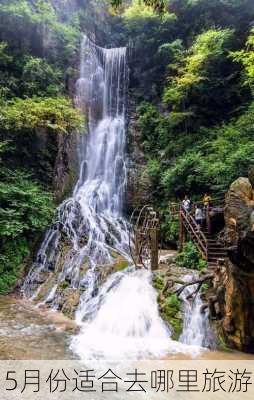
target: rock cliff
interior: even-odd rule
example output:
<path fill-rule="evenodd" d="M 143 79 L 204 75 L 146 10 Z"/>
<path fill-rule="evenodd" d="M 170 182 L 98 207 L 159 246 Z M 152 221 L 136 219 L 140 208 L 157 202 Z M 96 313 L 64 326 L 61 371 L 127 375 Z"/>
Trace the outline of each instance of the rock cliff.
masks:
<path fill-rule="evenodd" d="M 151 181 L 145 170 L 146 161 L 144 153 L 142 149 L 142 145 L 141 134 L 138 128 L 137 123 L 137 116 L 135 110 L 136 106 L 134 101 L 130 101 L 129 107 L 128 124 L 127 142 L 128 162 L 128 177 L 126 199 L 127 204 L 126 206 L 127 212 L 132 211 L 135 207 L 151 203 L 152 188 Z"/>
<path fill-rule="evenodd" d="M 239 178 L 233 182 L 226 196 L 225 215 L 225 228 L 222 238 L 224 245 L 228 252 L 228 258 L 223 266 L 219 267 L 216 273 L 215 284 L 217 295 L 217 316 L 221 316 L 219 325 L 222 335 L 229 346 L 239 350 L 254 353 L 254 170 L 249 171 L 249 178 Z"/>

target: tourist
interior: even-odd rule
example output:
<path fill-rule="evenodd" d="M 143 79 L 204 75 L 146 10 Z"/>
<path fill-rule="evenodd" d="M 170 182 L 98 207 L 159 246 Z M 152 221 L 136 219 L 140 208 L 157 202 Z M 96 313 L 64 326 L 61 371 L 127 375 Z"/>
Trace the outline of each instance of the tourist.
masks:
<path fill-rule="evenodd" d="M 212 198 L 211 200 L 211 196 L 206 193 L 205 192 L 203 199 L 203 204 L 205 209 L 207 209 L 210 205 Z"/>
<path fill-rule="evenodd" d="M 191 206 L 191 202 L 187 195 L 186 195 L 183 201 L 182 202 L 182 206 L 183 208 L 186 212 L 190 212 Z"/>
<path fill-rule="evenodd" d="M 199 231 L 202 226 L 203 218 L 203 212 L 200 206 L 198 205 L 196 205 L 195 208 L 195 220 L 198 226 L 198 229 Z"/>

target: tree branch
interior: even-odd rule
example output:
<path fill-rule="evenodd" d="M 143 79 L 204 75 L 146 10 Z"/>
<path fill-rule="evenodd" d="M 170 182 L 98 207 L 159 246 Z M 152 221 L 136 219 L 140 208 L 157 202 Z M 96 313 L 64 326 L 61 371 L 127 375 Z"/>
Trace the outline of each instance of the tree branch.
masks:
<path fill-rule="evenodd" d="M 191 282 L 186 283 L 179 288 L 180 289 L 175 290 L 174 294 L 175 294 L 178 296 L 180 296 L 182 292 L 183 292 L 186 287 L 198 284 L 198 288 L 190 295 L 187 297 L 192 297 L 193 295 L 193 294 L 197 293 L 200 289 L 203 283 L 206 281 L 212 280 L 214 277 L 214 275 L 212 274 L 208 274 L 210 275 L 207 275 L 202 278 L 195 280 Z"/>

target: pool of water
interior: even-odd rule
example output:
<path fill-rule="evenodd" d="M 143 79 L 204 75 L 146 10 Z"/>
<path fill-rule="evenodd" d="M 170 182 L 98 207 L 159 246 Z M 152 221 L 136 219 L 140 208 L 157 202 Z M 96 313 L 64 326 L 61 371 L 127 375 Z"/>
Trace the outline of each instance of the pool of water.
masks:
<path fill-rule="evenodd" d="M 38 309 L 32 304 L 11 296 L 0 296 L 0 359 L 71 359 L 74 357 L 69 348 L 69 341 L 75 327 L 74 323 L 57 313 L 52 311 L 47 311 Z"/>
<path fill-rule="evenodd" d="M 78 329 L 75 323 L 59 313 L 45 309 L 38 308 L 32 303 L 13 296 L 0 296 L 0 359 L 33 360 L 69 360 L 77 358 L 70 350 L 70 345 L 71 339 Z M 207 350 L 194 357 L 201 359 L 218 360 L 234 359 L 239 360 L 254 360 L 254 355 L 237 352 L 211 351 Z M 190 354 L 170 354 L 165 358 L 170 359 L 192 359 Z"/>

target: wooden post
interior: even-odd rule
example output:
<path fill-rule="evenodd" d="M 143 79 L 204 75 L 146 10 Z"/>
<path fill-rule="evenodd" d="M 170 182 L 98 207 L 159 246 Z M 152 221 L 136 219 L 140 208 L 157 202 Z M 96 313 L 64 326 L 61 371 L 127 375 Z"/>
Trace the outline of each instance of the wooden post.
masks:
<path fill-rule="evenodd" d="M 181 216 L 181 211 L 180 209 L 179 216 L 180 225 L 179 238 L 179 251 L 182 251 L 185 240 L 185 234 L 186 236 L 185 228 L 183 223 L 182 214 Z"/>
<path fill-rule="evenodd" d="M 136 230 L 135 231 L 135 259 L 136 263 L 140 263 L 139 255 L 140 249 L 140 234 L 138 229 Z"/>
<path fill-rule="evenodd" d="M 211 220 L 209 211 L 210 209 L 209 204 L 206 209 L 206 218 L 207 228 L 208 234 L 211 234 Z"/>
<path fill-rule="evenodd" d="M 158 229 L 156 228 L 152 228 L 150 231 L 151 250 L 151 270 L 157 270 L 158 268 Z"/>

